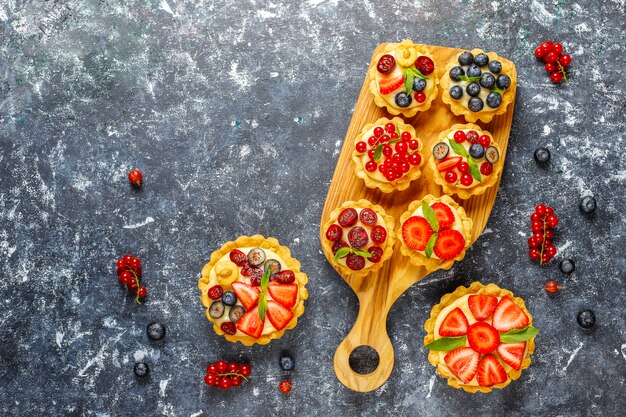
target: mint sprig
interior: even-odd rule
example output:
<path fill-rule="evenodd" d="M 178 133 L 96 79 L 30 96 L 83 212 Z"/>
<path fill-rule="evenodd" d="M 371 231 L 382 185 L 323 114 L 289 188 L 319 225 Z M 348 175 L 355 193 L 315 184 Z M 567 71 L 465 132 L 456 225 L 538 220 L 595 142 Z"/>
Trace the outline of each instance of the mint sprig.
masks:
<path fill-rule="evenodd" d="M 455 153 L 466 158 L 470 157 L 469 156 L 464 146 L 452 139 L 448 138 L 449 143 L 451 148 L 452 148 Z"/>
<path fill-rule="evenodd" d="M 422 201 L 422 211 L 426 219 L 431 227 L 435 232 L 439 232 L 439 224 L 437 216 L 435 212 L 426 201 Z"/>
<path fill-rule="evenodd" d="M 265 317 L 267 309 L 267 300 L 266 291 L 269 284 L 271 272 L 270 268 L 266 268 L 261 278 L 261 292 L 259 295 L 258 303 L 258 307 L 259 315 L 262 322 Z"/>
<path fill-rule="evenodd" d="M 435 351 L 449 351 L 461 347 L 465 346 L 467 338 L 466 336 L 461 336 L 459 337 L 444 337 L 440 338 L 425 346 L 427 349 Z"/>
<path fill-rule="evenodd" d="M 436 242 L 438 237 L 438 233 L 434 233 L 430 238 L 425 248 L 425 255 L 428 260 L 432 255 L 434 250 L 434 246 Z"/>
<path fill-rule="evenodd" d="M 414 78 L 419 78 L 427 80 L 427 77 L 423 74 L 416 68 L 407 67 L 405 68 L 401 68 L 405 80 L 404 85 L 405 89 L 405 93 L 408 94 L 411 92 L 413 85 Z"/>
<path fill-rule="evenodd" d="M 480 182 L 481 181 L 481 177 L 480 170 L 477 163 L 476 162 L 473 158 L 467 158 L 468 164 L 469 164 L 470 172 L 471 176 L 476 180 Z"/>
<path fill-rule="evenodd" d="M 461 81 L 475 82 L 480 80 L 481 78 L 481 76 L 469 77 L 465 75 L 464 75 L 459 76 L 459 77 Z"/>
<path fill-rule="evenodd" d="M 528 326 L 521 329 L 514 329 L 500 335 L 500 341 L 503 343 L 517 343 L 526 341 L 531 339 L 536 336 L 539 332 L 539 330 L 533 326 Z"/>
<path fill-rule="evenodd" d="M 358 249 L 350 247 L 344 247 L 339 249 L 336 253 L 334 257 L 334 261 L 336 262 L 340 259 L 344 258 L 345 257 L 350 253 L 367 258 L 374 256 L 369 252 Z"/>
<path fill-rule="evenodd" d="M 396 143 L 400 141 L 400 139 L 393 139 L 389 141 L 378 145 L 377 145 L 374 151 L 374 162 L 378 162 L 381 156 L 382 156 L 382 152 L 384 145 L 388 144 L 389 145 Z"/>
<path fill-rule="evenodd" d="M 470 169 L 470 173 L 473 178 L 478 181 L 481 181 L 481 176 L 479 167 L 475 160 L 471 158 L 464 146 L 456 142 L 455 140 L 448 138 L 449 143 L 454 152 L 462 157 L 466 158 L 468 164 Z"/>

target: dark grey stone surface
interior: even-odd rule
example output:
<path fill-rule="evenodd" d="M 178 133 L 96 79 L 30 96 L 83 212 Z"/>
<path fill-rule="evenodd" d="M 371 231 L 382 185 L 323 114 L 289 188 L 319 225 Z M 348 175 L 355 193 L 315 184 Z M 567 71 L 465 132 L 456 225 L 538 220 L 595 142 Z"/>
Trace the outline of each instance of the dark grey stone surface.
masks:
<path fill-rule="evenodd" d="M 565 2 L 479 0 L 443 3 L 435 0 L 345 2 L 334 0 L 285 1 L 79 0 L 21 1 L 0 3 L 0 415 L 323 415 L 400 415 L 617 416 L 626 406 L 625 260 L 624 69 L 624 1 Z M 387 384 L 369 394 L 352 393 L 335 379 L 331 361 L 336 347 L 349 330 L 357 314 L 356 297 L 321 255 L 317 234 L 323 201 L 372 51 L 378 43 L 408 38 L 424 43 L 493 50 L 516 61 L 519 77 L 517 104 L 501 188 L 486 232 L 451 271 L 434 273 L 407 291 L 390 312 L 388 327 L 395 348 L 396 366 Z M 506 287 L 525 299 L 540 332 L 532 366 L 506 389 L 486 395 L 471 395 L 448 387 L 427 361 L 422 327 L 432 305 L 445 293 L 477 279 Z M 214 335 L 198 300 L 197 274 L 214 249 L 241 234 L 273 235 L 290 247 L 310 277 L 308 309 L 296 329 L 268 346 L 241 347 Z M 552 205 L 561 219 L 556 239 L 559 255 L 575 258 L 578 270 L 569 279 L 560 275 L 555 261 L 542 268 L 528 259 L 526 241 L 532 207 L 540 201 Z M 228 392 L 206 387 L 202 381 L 206 364 L 219 358 L 250 360 L 253 365 L 252 383 Z M 554 86 L 531 52 L 545 38 L 561 40 L 573 58 L 570 84 Z M 142 257 L 149 298 L 139 307 L 118 284 L 113 261 L 128 251 Z M 278 353 L 286 347 L 297 359 L 293 393 L 287 398 L 278 392 Z M 164 322 L 169 332 L 162 346 L 149 341 L 144 328 L 154 319 Z M 582 308 L 593 308 L 598 319 L 594 331 L 584 331 L 576 325 L 576 313 Z M 587 219 L 577 211 L 580 196 L 593 193 L 600 204 L 595 216 Z M 146 182 L 141 192 L 131 190 L 125 177 L 132 166 L 143 170 Z M 539 168 L 531 158 L 537 146 L 547 146 L 553 154 L 549 168 Z M 150 381 L 140 384 L 131 373 L 136 360 L 150 363 Z M 555 278 L 566 288 L 555 298 L 547 297 L 542 285 Z"/>

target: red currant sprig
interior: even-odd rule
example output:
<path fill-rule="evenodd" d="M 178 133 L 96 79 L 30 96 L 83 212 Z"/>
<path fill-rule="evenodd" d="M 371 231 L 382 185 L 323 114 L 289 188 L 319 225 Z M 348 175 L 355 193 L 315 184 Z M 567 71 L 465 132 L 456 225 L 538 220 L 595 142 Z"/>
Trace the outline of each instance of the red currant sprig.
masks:
<path fill-rule="evenodd" d="M 549 41 L 545 41 L 535 49 L 535 56 L 544 61 L 546 70 L 550 75 L 551 81 L 556 84 L 563 80 L 568 81 L 565 68 L 569 66 L 572 60 L 570 55 L 561 53 L 563 52 L 563 47 L 561 43 L 553 43 Z"/>
<path fill-rule="evenodd" d="M 116 261 L 117 273 L 119 279 L 122 284 L 128 287 L 128 289 L 135 292 L 135 301 L 139 304 L 141 304 L 140 299 L 146 297 L 148 290 L 140 285 L 140 278 L 142 274 L 141 265 L 141 260 L 133 255 L 128 254 Z"/>
<path fill-rule="evenodd" d="M 205 383 L 210 386 L 218 386 L 223 389 L 226 390 L 232 387 L 240 386 L 243 382 L 247 382 L 251 371 L 250 365 L 245 363 L 241 364 L 234 362 L 228 363 L 222 359 L 207 366 L 207 372 L 204 378 Z"/>
<path fill-rule="evenodd" d="M 529 254 L 531 259 L 540 261 L 540 265 L 547 263 L 556 255 L 557 251 L 556 247 L 552 244 L 553 230 L 558 224 L 558 217 L 554 214 L 554 210 L 550 207 L 543 204 L 539 204 L 535 207 L 535 211 L 531 216 L 531 227 L 533 234 L 528 240 L 528 244 L 530 249 Z"/>

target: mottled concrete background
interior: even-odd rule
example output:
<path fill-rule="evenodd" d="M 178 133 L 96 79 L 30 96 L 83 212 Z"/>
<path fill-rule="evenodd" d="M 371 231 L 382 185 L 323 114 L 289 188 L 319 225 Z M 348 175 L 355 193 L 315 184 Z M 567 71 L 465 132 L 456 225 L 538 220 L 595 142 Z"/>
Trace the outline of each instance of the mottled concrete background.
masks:
<path fill-rule="evenodd" d="M 617 416 L 626 408 L 625 246 L 624 87 L 624 0 L 566 1 L 329 1 L 5 0 L 0 3 L 0 415 L 169 415 L 338 415 L 451 416 L 456 415 L 559 416 Z M 356 297 L 321 255 L 317 236 L 322 204 L 372 51 L 378 43 L 408 38 L 423 43 L 492 50 L 517 62 L 519 80 L 517 104 L 501 188 L 486 232 L 453 270 L 433 274 L 406 292 L 391 310 L 388 327 L 396 351 L 396 367 L 387 384 L 371 394 L 358 394 L 344 388 L 334 376 L 331 357 L 357 315 Z M 426 360 L 422 325 L 441 295 L 476 279 L 498 283 L 524 298 L 540 330 L 532 366 L 506 389 L 486 395 L 471 395 L 448 387 Z M 255 232 L 274 236 L 290 247 L 310 277 L 310 300 L 298 328 L 268 346 L 248 348 L 228 343 L 214 335 L 198 300 L 197 275 L 212 251 L 231 238 Z M 569 280 L 561 276 L 555 261 L 543 268 L 529 261 L 526 244 L 532 207 L 540 201 L 552 205 L 561 219 L 556 240 L 560 255 L 575 258 L 578 269 Z M 227 393 L 202 383 L 206 364 L 221 357 L 249 359 L 253 366 L 252 383 Z M 561 40 L 573 58 L 570 84 L 554 87 L 531 51 L 545 39 Z M 139 307 L 118 285 L 113 261 L 128 251 L 142 257 L 149 300 Z M 293 393 L 287 398 L 278 392 L 278 353 L 287 347 L 298 360 Z M 163 346 L 148 342 L 144 327 L 154 319 L 165 323 L 169 332 Z M 577 210 L 580 196 L 593 193 L 600 204 L 595 216 L 587 219 Z M 575 322 L 581 308 L 593 308 L 598 318 L 594 331 L 583 331 Z M 552 150 L 552 164 L 543 170 L 532 161 L 533 150 L 542 144 Z M 132 192 L 125 177 L 132 166 L 144 170 L 144 190 Z M 138 359 L 148 362 L 152 370 L 149 382 L 139 384 L 131 370 Z M 554 278 L 567 288 L 554 298 L 547 297 L 542 285 Z"/>

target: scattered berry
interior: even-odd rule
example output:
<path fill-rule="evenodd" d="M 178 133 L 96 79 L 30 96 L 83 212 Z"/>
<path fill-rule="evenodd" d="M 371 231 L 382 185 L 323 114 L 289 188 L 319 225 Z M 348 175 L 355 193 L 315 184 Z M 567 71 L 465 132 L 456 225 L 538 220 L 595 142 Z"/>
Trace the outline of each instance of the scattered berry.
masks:
<path fill-rule="evenodd" d="M 555 294 L 560 288 L 557 282 L 553 280 L 546 282 L 545 288 L 546 292 L 547 292 L 550 294 Z"/>
<path fill-rule="evenodd" d="M 279 390 L 284 394 L 288 394 L 292 389 L 292 385 L 291 381 L 287 380 L 282 380 L 279 384 Z"/>
<path fill-rule="evenodd" d="M 590 214 L 594 212 L 597 206 L 596 199 L 592 196 L 584 196 L 580 201 L 579 207 L 582 212 L 586 214 Z"/>
<path fill-rule="evenodd" d="M 142 177 L 143 179 L 142 173 L 139 169 L 134 169 L 129 172 L 128 177 L 129 181 L 132 185 L 136 187 L 140 187 L 142 183 Z"/>
<path fill-rule="evenodd" d="M 590 310 L 583 310 L 578 313 L 577 317 L 577 321 L 580 327 L 584 328 L 585 329 L 591 328 L 595 323 L 596 317 L 595 319 L 595 314 Z"/>
<path fill-rule="evenodd" d="M 284 371 L 293 371 L 293 370 L 295 366 L 295 363 L 294 359 L 287 353 L 285 352 L 281 354 L 279 361 L 280 368 Z"/>
<path fill-rule="evenodd" d="M 546 148 L 540 147 L 535 150 L 534 154 L 534 158 L 537 163 L 541 164 L 545 164 L 549 161 L 551 156 L 550 151 Z"/>
<path fill-rule="evenodd" d="M 153 322 L 149 324 L 147 328 L 147 332 L 148 338 L 154 341 L 158 341 L 163 339 L 166 333 L 166 329 L 164 325 L 160 323 L 156 322 Z"/>
<path fill-rule="evenodd" d="M 143 362 L 139 362 L 134 365 L 133 371 L 136 376 L 140 378 L 146 377 L 149 373 L 150 372 L 149 368 L 147 364 Z"/>
<path fill-rule="evenodd" d="M 574 272 L 575 270 L 575 264 L 574 260 L 570 259 L 564 259 L 559 263 L 559 267 L 560 271 L 564 274 L 570 274 Z"/>

